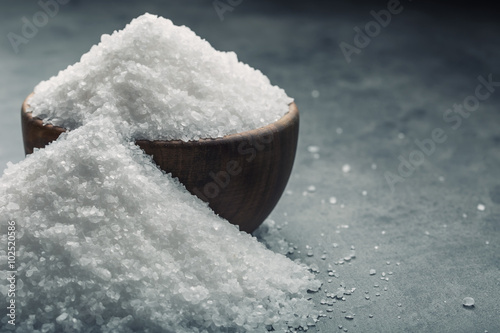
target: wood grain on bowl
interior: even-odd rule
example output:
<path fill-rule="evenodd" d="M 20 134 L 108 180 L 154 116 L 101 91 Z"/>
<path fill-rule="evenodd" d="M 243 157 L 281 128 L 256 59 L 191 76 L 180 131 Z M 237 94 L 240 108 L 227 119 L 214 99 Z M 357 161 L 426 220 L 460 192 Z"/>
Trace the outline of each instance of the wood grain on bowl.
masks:
<path fill-rule="evenodd" d="M 216 213 L 230 222 L 239 226 L 241 230 L 252 232 L 261 224 L 274 208 L 286 187 L 293 165 L 298 139 L 299 113 L 295 103 L 291 103 L 287 114 L 277 121 L 264 127 L 219 138 L 184 142 L 179 140 L 161 141 L 136 140 L 136 144 L 151 156 L 160 168 L 178 178 L 190 192 L 209 204 Z M 27 98 L 22 107 L 22 124 L 24 145 L 26 154 L 32 153 L 34 148 L 42 148 L 56 139 L 66 129 L 49 125 L 43 125 L 42 120 L 34 117 L 28 111 Z"/>

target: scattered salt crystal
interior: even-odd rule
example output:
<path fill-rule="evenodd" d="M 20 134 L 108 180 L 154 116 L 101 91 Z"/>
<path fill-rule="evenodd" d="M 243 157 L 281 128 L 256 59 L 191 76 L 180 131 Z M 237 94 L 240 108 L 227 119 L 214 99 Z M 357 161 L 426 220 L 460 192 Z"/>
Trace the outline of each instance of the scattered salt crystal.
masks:
<path fill-rule="evenodd" d="M 343 133 L 343 129 L 339 127 L 337 128 L 336 129 L 336 133 L 339 135 Z"/>
<path fill-rule="evenodd" d="M 376 270 L 374 269 L 370 269 L 369 274 L 371 275 L 375 275 L 376 274 Z"/>
<path fill-rule="evenodd" d="M 479 204 L 478 203 L 477 208 L 479 211 L 484 211 L 485 209 L 485 205 L 483 204 Z"/>
<path fill-rule="evenodd" d="M 311 93 L 312 97 L 314 98 L 318 98 L 320 94 L 319 91 L 315 90 L 314 89 Z"/>
<path fill-rule="evenodd" d="M 310 191 L 311 193 L 316 191 L 316 187 L 314 185 L 310 185 L 310 187 L 309 185 L 307 189 L 309 193 Z"/>
<path fill-rule="evenodd" d="M 349 164 L 346 164 L 342 166 L 342 170 L 345 174 L 346 173 L 350 172 L 351 168 Z"/>
<path fill-rule="evenodd" d="M 471 297 L 465 297 L 463 300 L 463 306 L 466 307 L 470 308 L 475 306 L 475 300 Z"/>
<path fill-rule="evenodd" d="M 330 204 L 332 204 L 332 205 L 337 203 L 337 201 L 336 197 L 330 197 L 329 200 Z"/>
<path fill-rule="evenodd" d="M 365 196 L 367 195 L 367 191 L 365 189 L 363 192 L 362 190 L 362 195 Z"/>

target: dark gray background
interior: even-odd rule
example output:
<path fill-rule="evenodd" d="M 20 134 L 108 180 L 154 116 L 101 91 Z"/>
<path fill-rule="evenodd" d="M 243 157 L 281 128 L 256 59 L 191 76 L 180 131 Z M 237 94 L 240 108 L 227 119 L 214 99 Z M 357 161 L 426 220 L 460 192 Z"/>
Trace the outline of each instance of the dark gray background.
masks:
<path fill-rule="evenodd" d="M 500 25 L 496 21 L 497 13 L 477 3 L 471 6 L 402 1 L 403 10 L 348 63 L 339 48 L 341 42 L 353 44 L 354 26 L 362 27 L 372 19 L 370 11 L 387 9 L 387 2 L 356 4 L 297 1 L 244 1 L 220 19 L 210 1 L 87 1 L 71 0 L 16 53 L 6 37 L 9 32 L 21 34 L 23 15 L 29 19 L 41 9 L 36 1 L 0 2 L 0 101 L 1 122 L 0 139 L 0 169 L 4 169 L 8 161 L 17 162 L 24 159 L 19 114 L 21 103 L 39 81 L 46 79 L 75 62 L 104 34 L 121 28 L 133 18 L 147 11 L 169 18 L 177 25 L 187 25 L 218 49 L 235 51 L 241 60 L 260 70 L 295 99 L 301 113 L 301 127 L 297 158 L 287 191 L 271 216 L 281 228 L 272 239 L 284 238 L 298 247 L 290 257 L 319 265 L 318 278 L 325 282 L 322 291 L 312 296 L 318 307 L 328 315 L 309 331 L 340 332 L 339 325 L 351 332 L 500 332 L 500 130 L 500 86 L 455 130 L 443 120 L 443 113 L 475 92 L 479 76 L 492 75 L 494 81 L 500 81 Z M 442 128 L 447 136 L 412 174 L 397 183 L 392 191 L 384 176 L 387 171 L 398 175 L 399 156 L 406 158 L 419 148 L 414 141 L 428 139 L 435 128 Z M 335 290 L 342 284 L 357 290 L 332 306 L 319 304 L 326 296 L 324 290 Z M 356 257 L 341 265 L 333 264 L 350 253 L 351 246 L 356 247 Z M 472 296 L 477 303 L 473 309 L 463 308 L 462 298 Z M 310 144 L 320 147 L 318 159 L 306 149 Z M 330 262 L 339 277 L 327 277 L 327 266 Z M 306 256 L 306 245 L 311 246 L 315 256 Z M 344 164 L 352 166 L 349 173 L 341 172 Z M 347 312 L 355 314 L 353 321 L 344 318 Z M 311 184 L 317 191 L 303 194 Z M 332 195 L 338 199 L 334 206 L 328 202 Z M 484 212 L 477 209 L 479 203 L 486 205 Z M 378 270 L 375 276 L 368 275 L 371 268 Z M 390 281 L 380 280 L 383 271 Z"/>

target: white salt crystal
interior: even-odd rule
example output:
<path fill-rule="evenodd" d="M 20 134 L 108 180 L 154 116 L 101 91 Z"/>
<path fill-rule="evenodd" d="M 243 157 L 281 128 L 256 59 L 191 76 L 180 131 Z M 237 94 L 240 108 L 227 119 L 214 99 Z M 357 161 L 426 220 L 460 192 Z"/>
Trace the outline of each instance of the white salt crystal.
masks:
<path fill-rule="evenodd" d="M 81 61 L 38 85 L 30 102 L 34 113 L 49 122 L 72 129 L 50 145 L 37 151 L 18 164 L 10 164 L 0 180 L 0 225 L 15 221 L 24 234 L 19 256 L 17 301 L 21 305 L 16 330 L 29 333 L 35 326 L 50 331 L 161 332 L 284 331 L 291 327 L 305 329 L 319 317 L 306 291 L 317 291 L 321 284 L 303 265 L 268 250 L 253 237 L 214 214 L 205 203 L 193 196 L 175 179 L 164 173 L 133 143 L 133 139 L 196 139 L 202 137 L 216 137 L 262 126 L 275 121 L 288 111 L 288 104 L 292 101 L 280 88 L 272 86 L 263 74 L 237 61 L 235 53 L 217 52 L 186 27 L 176 27 L 168 20 L 147 14 L 133 21 L 124 30 L 102 36 L 101 43 L 82 56 Z M 1 244 L 7 243 L 7 233 L 0 235 Z M 0 261 L 7 262 L 6 254 L 0 252 Z M 284 240 L 278 245 L 289 246 Z"/>
<path fill-rule="evenodd" d="M 258 128 L 276 121 L 289 111 L 288 105 L 293 101 L 280 87 L 270 85 L 269 79 L 258 70 L 240 62 L 234 52 L 219 52 L 185 26 L 175 26 L 170 20 L 150 14 L 145 14 L 135 19 L 122 30 L 101 37 L 101 42 L 81 57 L 81 61 L 36 86 L 34 95 L 29 101 L 34 115 L 49 123 L 71 129 L 81 126 L 87 118 L 96 113 L 119 117 L 129 125 L 130 135 L 137 139 L 167 139 L 196 140 L 200 138 L 213 138 Z M 104 104 L 112 107 L 101 109 Z"/>
<path fill-rule="evenodd" d="M 17 221 L 25 234 L 17 262 L 24 263 L 18 270 L 18 280 L 27 275 L 22 294 L 16 295 L 16 301 L 23 302 L 22 313 L 38 313 L 33 322 L 39 327 L 54 320 L 52 313 L 37 312 L 38 301 L 66 309 L 56 319 L 62 331 L 73 331 L 73 325 L 85 325 L 90 315 L 96 324 L 122 332 L 139 326 L 143 329 L 177 332 L 192 332 L 201 327 L 213 332 L 226 328 L 230 330 L 249 331 L 263 330 L 268 324 L 275 328 L 286 327 L 300 317 L 299 325 L 304 324 L 308 314 L 315 315 L 312 304 L 307 299 L 307 290 L 318 290 L 320 283 L 308 272 L 306 267 L 268 250 L 254 238 L 217 216 L 201 201 L 187 192 L 180 183 L 158 169 L 137 146 L 128 144 L 113 128 L 111 120 L 98 118 L 62 137 L 49 146 L 34 153 L 18 164 L 10 166 L 0 181 L 0 222 L 5 225 L 9 219 Z M 25 208 L 14 211 L 7 209 L 6 199 Z M 75 166 L 68 170 L 54 161 L 62 161 Z M 49 260 L 42 262 L 37 259 L 42 251 Z M 2 244 L 7 241 L 5 233 L 0 236 Z M 108 196 L 116 198 L 110 202 L 102 199 Z M 103 128 L 111 129 L 101 136 Z M 80 189 L 86 194 L 80 199 Z M 99 141 L 95 147 L 91 139 Z M 97 215 L 101 223 L 94 223 Z M 68 217 L 72 211 L 76 218 Z M 78 294 L 83 297 L 69 297 Z"/>
<path fill-rule="evenodd" d="M 346 164 L 342 166 L 342 170 L 345 174 L 346 173 L 350 172 L 351 168 L 349 164 Z"/>
<path fill-rule="evenodd" d="M 479 211 L 484 211 L 486 207 L 485 206 L 484 204 L 479 204 L 478 203 L 477 208 Z"/>
<path fill-rule="evenodd" d="M 280 232 L 280 227 L 275 221 L 271 219 L 266 219 L 262 224 L 253 234 L 255 237 L 269 249 L 275 252 L 285 255 L 290 252 L 294 253 L 294 249 L 290 245 L 283 237 Z"/>
<path fill-rule="evenodd" d="M 311 145 L 307 147 L 308 152 L 313 153 L 318 153 L 320 150 L 321 149 L 317 146 L 315 145 Z"/>
<path fill-rule="evenodd" d="M 68 314 L 67 313 L 63 313 L 56 318 L 56 322 L 59 323 L 63 322 L 68 316 Z"/>

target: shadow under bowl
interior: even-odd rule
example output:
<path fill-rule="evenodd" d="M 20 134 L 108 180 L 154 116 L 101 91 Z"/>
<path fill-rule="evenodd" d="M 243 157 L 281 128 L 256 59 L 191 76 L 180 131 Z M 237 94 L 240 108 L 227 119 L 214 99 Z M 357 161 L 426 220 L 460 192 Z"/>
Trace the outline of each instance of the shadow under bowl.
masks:
<path fill-rule="evenodd" d="M 289 106 L 289 112 L 277 121 L 264 127 L 219 138 L 184 142 L 180 140 L 159 140 L 151 141 L 138 139 L 135 143 L 147 154 L 151 155 L 156 164 L 164 171 L 179 179 L 188 191 L 208 203 L 214 212 L 246 232 L 253 232 L 269 215 L 279 200 L 287 184 L 293 165 L 297 146 L 299 125 L 299 114 L 296 104 L 292 102 Z M 21 109 L 23 141 L 26 154 L 31 154 L 35 148 L 42 148 L 59 137 L 66 129 L 50 125 L 44 125 L 42 120 L 32 116 L 31 112 L 27 112 L 29 95 L 24 102 Z"/>

